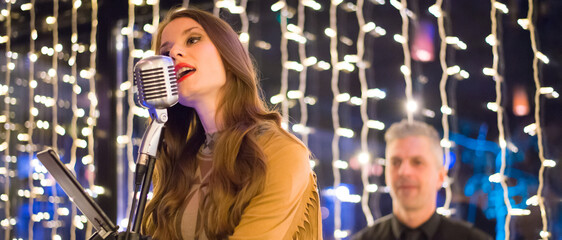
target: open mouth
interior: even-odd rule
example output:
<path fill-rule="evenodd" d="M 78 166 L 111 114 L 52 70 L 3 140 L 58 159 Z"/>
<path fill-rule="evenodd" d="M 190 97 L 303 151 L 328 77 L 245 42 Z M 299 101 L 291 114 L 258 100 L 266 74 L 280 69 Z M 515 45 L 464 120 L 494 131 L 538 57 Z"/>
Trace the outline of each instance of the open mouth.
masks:
<path fill-rule="evenodd" d="M 177 79 L 181 79 L 182 77 L 186 76 L 195 71 L 195 69 L 193 68 L 187 67 L 183 67 L 181 68 L 176 71 L 177 73 L 176 72 Z"/>
<path fill-rule="evenodd" d="M 194 73 L 196 70 L 194 67 L 188 64 L 182 63 L 180 63 L 175 66 L 176 78 L 178 83 L 186 79 L 186 77 Z"/>

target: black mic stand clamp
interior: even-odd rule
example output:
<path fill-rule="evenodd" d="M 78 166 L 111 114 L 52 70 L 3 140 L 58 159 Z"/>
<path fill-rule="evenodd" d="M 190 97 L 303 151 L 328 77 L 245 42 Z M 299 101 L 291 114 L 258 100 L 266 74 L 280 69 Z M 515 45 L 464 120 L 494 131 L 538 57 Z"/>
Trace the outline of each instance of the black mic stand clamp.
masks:
<path fill-rule="evenodd" d="M 151 108 L 150 107 L 149 112 L 153 120 L 145 132 L 140 146 L 139 151 L 135 174 L 135 180 L 134 193 L 131 206 L 131 211 L 129 215 L 129 221 L 124 239 L 127 240 L 135 240 L 144 239 L 140 234 L 140 229 L 146 203 L 147 199 L 147 195 L 150 188 L 158 147 L 161 141 L 162 134 L 161 133 L 164 126 L 168 119 L 167 109 Z M 137 195 L 139 188 L 142 185 L 141 193 L 138 197 L 138 206 L 137 203 Z M 134 218 L 134 224 L 132 230 L 130 227 Z M 135 205 L 136 207 L 136 215 L 135 212 Z"/>

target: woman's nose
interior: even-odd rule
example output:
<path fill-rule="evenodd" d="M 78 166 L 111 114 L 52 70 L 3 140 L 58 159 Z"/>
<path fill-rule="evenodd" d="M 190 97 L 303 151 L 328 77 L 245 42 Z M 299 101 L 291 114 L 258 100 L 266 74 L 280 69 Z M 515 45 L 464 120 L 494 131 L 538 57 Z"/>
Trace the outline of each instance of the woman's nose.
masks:
<path fill-rule="evenodd" d="M 170 57 L 175 61 L 179 58 L 183 57 L 184 55 L 183 50 L 179 47 L 175 46 L 170 49 Z"/>

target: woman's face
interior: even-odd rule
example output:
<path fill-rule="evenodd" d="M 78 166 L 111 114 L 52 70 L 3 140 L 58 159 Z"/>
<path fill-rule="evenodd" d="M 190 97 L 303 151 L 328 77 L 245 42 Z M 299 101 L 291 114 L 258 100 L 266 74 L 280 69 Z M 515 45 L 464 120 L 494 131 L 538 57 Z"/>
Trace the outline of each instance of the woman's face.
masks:
<path fill-rule="evenodd" d="M 168 24 L 163 30 L 161 37 L 160 54 L 169 56 L 174 60 L 175 68 L 177 74 L 179 94 L 179 103 L 185 106 L 193 107 L 206 101 L 216 101 L 221 87 L 226 83 L 226 74 L 220 54 L 201 25 L 193 19 L 184 17 L 175 19 Z"/>

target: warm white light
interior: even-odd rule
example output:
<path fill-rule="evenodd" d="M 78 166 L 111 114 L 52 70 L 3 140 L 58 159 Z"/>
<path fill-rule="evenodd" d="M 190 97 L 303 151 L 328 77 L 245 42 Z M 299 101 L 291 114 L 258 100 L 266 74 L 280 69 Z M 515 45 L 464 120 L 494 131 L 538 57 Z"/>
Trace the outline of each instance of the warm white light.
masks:
<path fill-rule="evenodd" d="M 91 155 L 87 155 L 83 157 L 82 160 L 81 160 L 84 165 L 92 164 L 93 162 L 93 157 Z"/>
<path fill-rule="evenodd" d="M 459 74 L 461 74 L 459 75 L 465 79 L 469 78 L 470 76 L 470 75 L 467 71 L 463 70 L 461 70 Z"/>
<path fill-rule="evenodd" d="M 443 105 L 440 110 L 441 110 L 442 113 L 446 115 L 451 115 L 453 111 L 449 106 L 448 106 Z"/>
<path fill-rule="evenodd" d="M 526 205 L 531 206 L 537 206 L 538 204 L 538 199 L 537 195 L 535 195 L 533 196 L 528 199 L 527 198 Z"/>
<path fill-rule="evenodd" d="M 312 8 L 312 9 L 317 11 L 321 9 L 321 5 L 317 2 L 312 0 L 302 0 L 303 5 L 308 7 Z"/>
<path fill-rule="evenodd" d="M 344 61 L 342 62 L 338 62 L 335 67 L 339 70 L 344 70 L 348 72 L 350 72 L 354 71 L 355 68 L 353 64 L 352 64 L 348 62 Z"/>
<path fill-rule="evenodd" d="M 349 54 L 344 56 L 344 61 L 351 63 L 356 63 L 360 60 L 359 59 L 357 55 L 353 55 Z"/>
<path fill-rule="evenodd" d="M 347 238 L 349 235 L 350 234 L 349 231 L 343 231 L 338 229 L 334 231 L 334 236 L 336 239 Z"/>
<path fill-rule="evenodd" d="M 284 63 L 283 66 L 288 69 L 294 70 L 299 72 L 303 70 L 304 68 L 305 67 L 301 64 L 297 62 L 292 61 L 288 61 Z"/>
<path fill-rule="evenodd" d="M 369 192 L 374 193 L 372 192 L 377 192 L 378 188 L 378 185 L 376 184 L 370 184 L 366 186 L 366 190 Z"/>
<path fill-rule="evenodd" d="M 409 100 L 408 102 L 407 100 L 406 106 L 406 110 L 409 112 L 416 112 L 418 109 L 418 103 L 414 100 Z"/>
<path fill-rule="evenodd" d="M 323 61 L 319 61 L 317 64 L 317 66 L 321 69 L 326 70 L 330 69 L 331 66 L 330 63 Z"/>
<path fill-rule="evenodd" d="M 154 33 L 156 29 L 154 26 L 148 23 L 143 26 L 143 30 L 148 33 Z"/>
<path fill-rule="evenodd" d="M 531 211 L 528 209 L 523 209 L 511 208 L 513 209 L 509 209 L 511 210 L 509 211 L 512 216 L 523 216 L 530 215 Z"/>
<path fill-rule="evenodd" d="M 436 212 L 441 215 L 446 216 L 451 216 L 453 212 L 454 209 L 450 209 L 442 207 L 440 207 L 436 209 Z"/>
<path fill-rule="evenodd" d="M 333 165 L 335 168 L 342 169 L 347 169 L 348 167 L 348 163 L 344 161 L 340 160 L 335 160 L 337 161 L 334 161 Z"/>
<path fill-rule="evenodd" d="M 429 7 L 428 11 L 433 15 L 438 18 L 439 17 L 441 17 L 442 13 L 442 12 L 440 7 L 436 5 L 433 5 Z"/>
<path fill-rule="evenodd" d="M 370 128 L 380 130 L 384 130 L 385 126 L 386 125 L 382 122 L 375 120 L 370 120 L 367 122 L 367 126 Z"/>
<path fill-rule="evenodd" d="M 302 98 L 304 94 L 300 91 L 296 90 L 290 90 L 292 91 L 288 91 L 287 96 L 290 99 L 298 99 Z"/>
<path fill-rule="evenodd" d="M 539 90 L 540 94 L 549 94 L 555 91 L 554 90 L 552 87 L 541 87 Z"/>
<path fill-rule="evenodd" d="M 83 128 L 82 127 L 81 134 L 84 136 L 89 136 L 91 133 L 91 128 L 87 127 Z"/>
<path fill-rule="evenodd" d="M 505 14 L 507 14 L 509 11 L 506 5 L 500 2 L 495 1 L 494 3 L 494 7 L 497 9 L 501 11 Z"/>
<path fill-rule="evenodd" d="M 76 8 L 76 9 L 81 7 L 82 3 L 82 1 L 81 0 L 77 0 L 74 2 L 74 6 L 72 7 Z"/>
<path fill-rule="evenodd" d="M 38 116 L 39 111 L 38 110 L 38 109 L 34 107 L 30 109 L 30 113 L 34 116 Z"/>
<path fill-rule="evenodd" d="M 52 16 L 50 16 L 46 18 L 46 23 L 50 25 L 55 23 L 56 22 L 56 18 Z"/>
<path fill-rule="evenodd" d="M 249 38 L 250 38 L 249 34 L 245 32 L 244 32 L 240 34 L 239 39 L 242 43 L 247 43 L 249 42 Z"/>
<path fill-rule="evenodd" d="M 400 70 L 403 74 L 407 76 L 411 74 L 411 72 L 409 68 L 405 65 L 402 65 L 400 68 Z"/>
<path fill-rule="evenodd" d="M 287 4 L 283 1 L 279 1 L 277 2 L 271 6 L 271 10 L 274 12 L 276 12 L 285 7 L 286 5 Z"/>
<path fill-rule="evenodd" d="M 81 139 L 77 139 L 76 141 L 76 145 L 80 148 L 86 148 L 88 144 L 86 140 Z"/>
<path fill-rule="evenodd" d="M 280 94 L 273 96 L 270 98 L 270 102 L 273 104 L 277 104 L 283 101 L 284 99 L 285 98 L 281 95 Z"/>
<path fill-rule="evenodd" d="M 29 141 L 29 135 L 25 133 L 20 133 L 17 135 L 17 139 L 20 141 Z"/>
<path fill-rule="evenodd" d="M 531 136 L 534 136 L 536 133 L 536 129 L 537 127 L 535 123 L 531 123 L 533 124 L 530 124 L 524 127 L 523 131 Z"/>
<path fill-rule="evenodd" d="M 302 31 L 302 29 L 296 25 L 292 24 L 288 24 L 287 26 L 287 30 L 290 32 L 297 33 L 301 33 Z"/>
<path fill-rule="evenodd" d="M 455 45 L 460 41 L 458 37 L 452 36 L 447 36 L 446 39 L 445 38 L 447 44 L 451 44 Z"/>
<path fill-rule="evenodd" d="M 386 35 L 386 30 L 383 28 L 379 26 L 378 25 L 375 29 L 375 31 L 378 35 L 382 36 Z"/>
<path fill-rule="evenodd" d="M 403 36 L 399 34 L 395 34 L 394 37 L 393 37 L 396 42 L 400 43 L 404 43 L 406 41 L 404 37 Z"/>
<path fill-rule="evenodd" d="M 29 10 L 34 6 L 30 3 L 25 3 L 21 5 L 20 8 L 22 11 L 27 11 Z"/>
<path fill-rule="evenodd" d="M 126 27 L 123 27 L 121 30 L 121 34 L 124 35 L 128 35 L 133 32 L 133 31 Z"/>
<path fill-rule="evenodd" d="M 543 238 L 549 238 L 551 234 L 549 232 L 545 231 L 541 231 L 540 234 L 541 238 L 545 239 Z"/>
<path fill-rule="evenodd" d="M 485 39 L 486 43 L 487 43 L 492 46 L 494 46 L 497 42 L 496 37 L 492 34 L 488 35 Z"/>
<path fill-rule="evenodd" d="M 134 58 L 142 58 L 144 54 L 144 51 L 141 49 L 134 49 L 131 54 Z"/>
<path fill-rule="evenodd" d="M 122 91 L 126 91 L 130 88 L 132 87 L 132 83 L 129 81 L 127 81 L 120 84 L 120 90 Z"/>
<path fill-rule="evenodd" d="M 362 31 L 367 32 L 369 32 L 375 29 L 376 28 L 376 24 L 372 22 L 370 22 L 368 23 L 363 26 L 362 25 L 362 29 L 361 27 Z"/>
<path fill-rule="evenodd" d="M 342 0 L 333 0 L 331 1 L 333 5 L 338 5 L 342 3 L 344 1 Z"/>
<path fill-rule="evenodd" d="M 447 69 L 447 74 L 449 75 L 453 75 L 459 73 L 461 69 L 459 69 L 461 68 L 457 65 L 449 67 Z"/>
<path fill-rule="evenodd" d="M 292 126 L 292 130 L 297 133 L 304 134 L 309 134 L 310 132 L 310 128 L 307 127 L 301 124 L 295 124 Z"/>
<path fill-rule="evenodd" d="M 353 130 L 345 128 L 339 128 L 336 130 L 336 134 L 343 137 L 349 138 L 353 138 L 354 134 Z"/>
<path fill-rule="evenodd" d="M 311 66 L 317 63 L 317 58 L 315 57 L 310 57 L 306 58 L 303 62 L 303 65 L 309 67 L 307 66 Z"/>
<path fill-rule="evenodd" d="M 386 96 L 386 92 L 382 91 L 381 89 L 375 88 L 373 89 L 369 89 L 367 92 L 367 97 L 370 98 L 384 99 Z"/>
<path fill-rule="evenodd" d="M 351 98 L 349 102 L 353 105 L 359 106 L 363 104 L 363 100 L 359 97 L 354 96 L 352 97 Z"/>
<path fill-rule="evenodd" d="M 463 41 L 459 41 L 456 45 L 462 50 L 466 50 L 467 48 L 466 42 L 465 44 Z"/>
<path fill-rule="evenodd" d="M 337 102 L 346 102 L 350 100 L 350 98 L 351 98 L 349 93 L 342 93 L 340 94 L 335 97 Z"/>
<path fill-rule="evenodd" d="M 548 57 L 542 53 L 537 51 L 536 53 L 536 57 L 544 63 L 547 64 L 549 64 L 550 61 Z"/>
<path fill-rule="evenodd" d="M 336 31 L 330 28 L 326 28 L 324 31 L 325 35 L 328 35 L 326 36 L 333 38 L 331 37 L 336 37 L 337 34 Z"/>
<path fill-rule="evenodd" d="M 312 97 L 305 97 L 304 100 L 305 103 L 311 105 L 315 105 L 317 101 L 316 98 Z"/>
<path fill-rule="evenodd" d="M 506 177 L 504 176 L 499 173 L 496 173 L 489 176 L 489 181 L 495 183 L 499 183 Z"/>
<path fill-rule="evenodd" d="M 71 213 L 70 212 L 68 208 L 59 208 L 56 210 L 59 215 L 62 216 L 67 216 Z"/>
<path fill-rule="evenodd" d="M 496 72 L 493 68 L 483 68 L 483 74 L 489 76 L 494 76 Z"/>
<path fill-rule="evenodd" d="M 62 136 L 64 136 L 66 134 L 66 130 L 64 129 L 65 128 L 59 125 L 58 124 L 55 128 L 55 130 L 57 133 L 58 134 Z"/>
<path fill-rule="evenodd" d="M 517 22 L 523 29 L 528 30 L 529 24 L 529 20 L 527 19 L 518 19 Z"/>
<path fill-rule="evenodd" d="M 545 159 L 543 162 L 543 165 L 546 167 L 554 167 L 556 166 L 556 162 L 553 160 L 549 159 Z"/>
<path fill-rule="evenodd" d="M 120 135 L 122 136 L 118 136 L 117 139 L 117 143 L 120 144 L 125 144 L 129 143 L 130 139 L 127 135 Z"/>
<path fill-rule="evenodd" d="M 370 159 L 370 157 L 369 153 L 365 152 L 362 152 L 358 154 L 357 159 L 358 157 L 358 162 L 363 165 L 368 164 Z"/>
<path fill-rule="evenodd" d="M 452 143 L 450 140 L 446 139 L 442 139 L 440 142 L 440 146 L 444 148 L 451 148 L 453 144 Z"/>
<path fill-rule="evenodd" d="M 143 0 L 130 0 L 132 3 L 138 6 L 139 6 L 143 4 Z"/>

